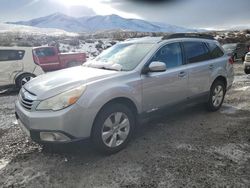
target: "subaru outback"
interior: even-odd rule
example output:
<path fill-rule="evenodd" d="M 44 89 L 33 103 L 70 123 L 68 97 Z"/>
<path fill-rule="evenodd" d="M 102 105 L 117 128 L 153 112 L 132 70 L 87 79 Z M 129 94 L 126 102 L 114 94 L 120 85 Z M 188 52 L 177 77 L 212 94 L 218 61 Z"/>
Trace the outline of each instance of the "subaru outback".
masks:
<path fill-rule="evenodd" d="M 149 37 L 124 41 L 113 46 L 102 53 L 93 60 L 88 62 L 82 66 L 67 69 L 45 74 L 31 80 L 21 89 L 16 104 L 16 116 L 21 127 L 34 141 L 43 144 L 67 143 L 90 138 L 96 148 L 107 153 L 115 153 L 124 148 L 131 139 L 139 118 L 169 107 L 198 98 L 207 103 L 207 108 L 211 111 L 217 111 L 222 105 L 226 91 L 231 87 L 234 78 L 232 61 L 214 38 L 208 35 L 196 34 L 174 34 L 163 37 Z"/>

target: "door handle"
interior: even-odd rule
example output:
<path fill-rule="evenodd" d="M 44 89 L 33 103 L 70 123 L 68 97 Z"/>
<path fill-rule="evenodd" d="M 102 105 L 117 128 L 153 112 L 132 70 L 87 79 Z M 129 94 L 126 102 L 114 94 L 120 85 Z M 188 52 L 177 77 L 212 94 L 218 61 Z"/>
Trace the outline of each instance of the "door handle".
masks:
<path fill-rule="evenodd" d="M 215 66 L 211 64 L 210 66 L 209 64 L 209 69 L 213 69 L 214 67 Z"/>
<path fill-rule="evenodd" d="M 182 78 L 186 76 L 186 72 L 182 71 L 181 71 L 178 76 Z"/>

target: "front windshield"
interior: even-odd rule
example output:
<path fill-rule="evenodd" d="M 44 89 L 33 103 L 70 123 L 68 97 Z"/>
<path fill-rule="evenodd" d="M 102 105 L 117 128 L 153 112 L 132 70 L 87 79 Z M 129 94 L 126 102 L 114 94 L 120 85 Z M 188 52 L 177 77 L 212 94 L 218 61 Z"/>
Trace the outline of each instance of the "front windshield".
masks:
<path fill-rule="evenodd" d="M 110 48 L 106 50 L 98 56 L 91 62 L 87 64 L 86 65 L 86 66 L 99 68 L 104 68 L 117 70 L 128 71 L 133 70 L 154 46 L 154 44 L 148 43 L 119 43 L 121 44 L 117 44 Z"/>

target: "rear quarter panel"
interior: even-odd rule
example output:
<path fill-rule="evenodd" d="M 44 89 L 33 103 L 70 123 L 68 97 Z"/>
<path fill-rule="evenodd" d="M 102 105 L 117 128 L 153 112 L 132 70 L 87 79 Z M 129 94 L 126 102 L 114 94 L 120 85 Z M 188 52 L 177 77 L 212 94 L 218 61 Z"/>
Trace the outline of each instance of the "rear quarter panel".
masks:
<path fill-rule="evenodd" d="M 214 69 L 211 76 L 210 80 L 211 84 L 212 84 L 217 77 L 221 76 L 225 77 L 227 81 L 227 85 L 228 87 L 232 85 L 234 78 L 234 74 L 233 65 L 229 63 L 228 62 L 228 61 L 230 57 L 227 55 L 225 55 L 221 57 L 212 61 L 214 61 Z"/>

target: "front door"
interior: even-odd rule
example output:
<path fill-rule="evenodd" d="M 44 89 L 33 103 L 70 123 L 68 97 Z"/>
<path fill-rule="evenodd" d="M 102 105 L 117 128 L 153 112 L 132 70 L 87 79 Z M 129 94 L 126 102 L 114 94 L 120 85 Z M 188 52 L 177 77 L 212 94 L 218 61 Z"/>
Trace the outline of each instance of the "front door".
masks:
<path fill-rule="evenodd" d="M 9 84 L 13 84 L 13 80 L 11 80 L 12 76 L 23 70 L 23 65 L 22 61 L 25 51 L 21 50 L 0 50 L 0 86 L 9 85 Z"/>
<path fill-rule="evenodd" d="M 56 48 L 50 47 L 40 47 L 42 48 L 38 48 L 34 49 L 34 54 L 38 60 L 38 64 L 41 66 L 44 71 L 49 71 L 56 70 L 60 68 L 60 64 L 58 54 L 55 49 Z"/>
<path fill-rule="evenodd" d="M 149 112 L 160 109 L 165 106 L 169 105 L 185 100 L 187 96 L 188 76 L 185 66 L 183 63 L 182 51 L 179 43 L 170 43 L 172 44 L 167 44 L 159 49 L 154 56 L 149 62 L 158 61 L 166 63 L 167 70 L 164 72 L 151 72 L 142 75 L 142 86 L 143 110 L 145 112 Z"/>

